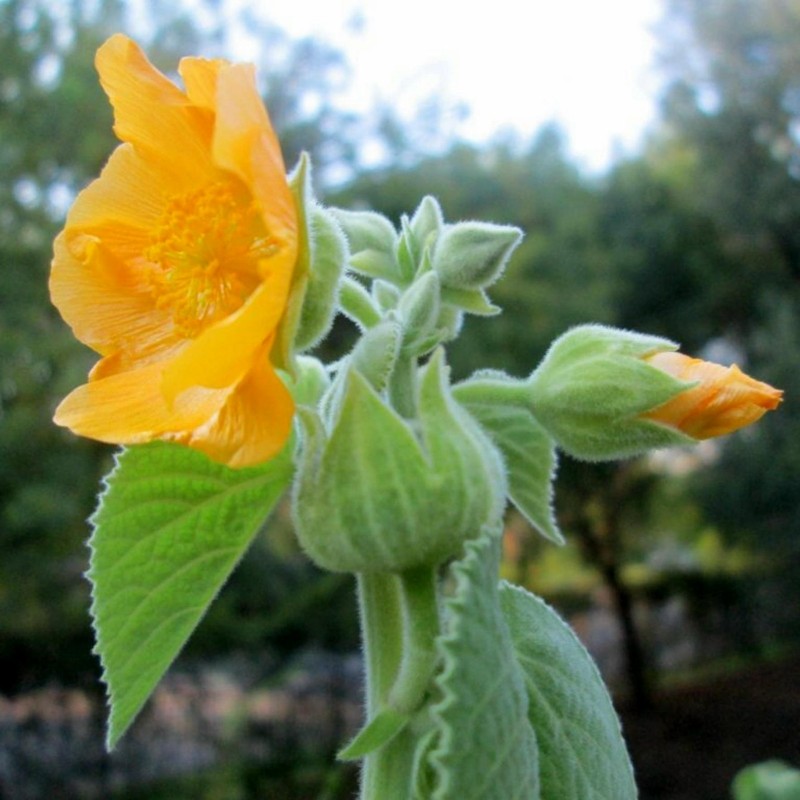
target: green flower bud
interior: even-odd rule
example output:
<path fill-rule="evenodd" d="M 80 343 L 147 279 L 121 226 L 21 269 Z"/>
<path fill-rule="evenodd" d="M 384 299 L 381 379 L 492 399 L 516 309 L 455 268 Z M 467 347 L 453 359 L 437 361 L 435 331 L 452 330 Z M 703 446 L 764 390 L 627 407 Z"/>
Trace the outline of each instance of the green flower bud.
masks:
<path fill-rule="evenodd" d="M 521 240 L 523 234 L 518 228 L 479 222 L 464 222 L 445 226 L 439 237 L 433 256 L 433 265 L 441 280 L 443 286 L 461 290 L 481 290 L 493 284 L 500 276 L 511 254 Z"/>
<path fill-rule="evenodd" d="M 692 386 L 645 362 L 645 358 L 656 353 L 675 350 L 677 346 L 668 340 L 598 325 L 588 325 L 572 329 L 555 341 L 528 383 L 533 414 L 564 451 L 577 458 L 590 461 L 609 460 L 636 455 L 649 449 L 689 443 L 695 441 L 675 429 L 641 417 L 643 413 L 661 405 Z"/>
<path fill-rule="evenodd" d="M 409 226 L 420 253 L 424 253 L 426 249 L 433 248 L 444 225 L 442 211 L 436 199 L 431 196 L 426 196 L 419 205 L 411 219 Z"/>
<path fill-rule="evenodd" d="M 403 327 L 403 350 L 408 354 L 418 355 L 426 351 L 425 344 L 431 340 L 431 335 L 438 321 L 441 305 L 439 279 L 435 272 L 427 272 L 415 281 L 403 295 L 398 306 L 398 311 Z"/>
<path fill-rule="evenodd" d="M 392 224 L 382 215 L 369 211 L 349 211 L 341 209 L 330 209 L 341 227 L 347 239 L 351 256 L 350 265 L 354 270 L 370 277 L 384 278 L 392 280 L 397 278 L 397 267 L 395 258 L 398 236 Z"/>
<path fill-rule="evenodd" d="M 419 389 L 419 427 L 402 419 L 355 369 L 349 370 L 339 413 L 328 436 L 320 417 L 304 408 L 299 411 L 304 433 L 304 449 L 293 493 L 293 508 L 299 541 L 311 558 L 326 570 L 352 572 L 400 571 L 418 566 L 439 564 L 459 554 L 465 541 L 478 536 L 484 524 L 497 521 L 503 511 L 506 486 L 501 460 L 490 439 L 450 395 L 442 351 L 436 352 L 422 373 Z"/>
<path fill-rule="evenodd" d="M 296 405 L 316 406 L 329 387 L 331 382 L 325 366 L 317 359 L 309 356 L 302 355 L 297 358 L 296 378 L 292 392 Z"/>

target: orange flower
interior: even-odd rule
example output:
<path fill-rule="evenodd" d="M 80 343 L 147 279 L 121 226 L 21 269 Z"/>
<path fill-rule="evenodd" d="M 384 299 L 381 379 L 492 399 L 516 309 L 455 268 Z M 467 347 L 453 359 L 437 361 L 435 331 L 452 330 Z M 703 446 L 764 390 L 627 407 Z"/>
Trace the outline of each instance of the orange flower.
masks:
<path fill-rule="evenodd" d="M 58 407 L 54 420 L 81 435 L 111 443 L 129 444 L 161 439 L 182 442 L 234 467 L 265 461 L 282 449 L 290 433 L 294 407 L 289 393 L 275 371 L 273 345 L 287 306 L 298 253 L 298 215 L 286 177 L 280 147 L 257 91 L 252 66 L 193 58 L 183 59 L 178 68 L 186 88 L 183 92 L 152 66 L 135 42 L 116 34 L 97 51 L 96 63 L 102 84 L 115 110 L 115 131 L 122 142 L 98 178 L 79 194 L 55 243 L 50 285 L 51 298 L 78 338 L 101 355 L 86 384 L 75 389 Z"/>
<path fill-rule="evenodd" d="M 659 352 L 644 359 L 650 364 L 680 380 L 688 382 L 698 382 L 697 386 L 680 393 L 664 404 L 640 416 L 670 426 L 696 439 L 704 439 L 727 434 L 757 421 L 769 410 L 774 410 L 781 401 L 783 392 L 746 375 L 735 365 L 728 368 L 675 352 Z"/>

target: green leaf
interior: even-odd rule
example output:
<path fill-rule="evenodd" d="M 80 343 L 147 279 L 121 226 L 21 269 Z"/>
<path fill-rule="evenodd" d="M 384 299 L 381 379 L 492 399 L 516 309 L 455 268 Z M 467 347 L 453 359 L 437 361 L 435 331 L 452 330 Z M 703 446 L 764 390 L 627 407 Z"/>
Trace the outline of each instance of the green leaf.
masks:
<path fill-rule="evenodd" d="M 464 383 L 454 389 L 454 396 L 487 431 L 503 455 L 508 473 L 509 486 L 508 491 L 509 497 L 519 510 L 544 537 L 557 544 L 564 544 L 564 539 L 558 528 L 553 508 L 553 482 L 557 465 L 555 443 L 530 412 L 521 406 L 503 402 L 492 393 L 492 384 L 497 384 L 499 379 Z"/>
<path fill-rule="evenodd" d="M 499 555 L 499 537 L 484 534 L 481 538 L 467 543 L 466 557 L 453 568 L 457 584 L 455 593 L 446 603 L 446 632 L 440 641 L 444 669 L 435 681 L 443 699 L 431 708 L 432 719 L 438 732 L 438 740 L 430 752 L 429 763 L 435 774 L 436 788 L 430 797 L 439 800 L 539 800 L 537 738 L 529 722 L 523 673 L 515 657 L 511 636 L 500 609 L 497 582 Z M 562 795 L 564 800 L 582 795 Z"/>
<path fill-rule="evenodd" d="M 635 800 L 637 795 L 632 769 L 617 717 L 604 684 L 591 658 L 576 636 L 554 611 L 538 598 L 518 587 L 502 582 L 500 592 L 501 605 L 525 679 L 529 701 L 528 716 L 539 742 L 541 790 L 541 800 L 564 800 L 571 797 L 586 800 Z"/>
<path fill-rule="evenodd" d="M 97 636 L 96 651 L 101 659 L 110 702 L 110 715 L 107 742 L 109 749 L 117 743 L 188 638 L 289 483 L 292 473 L 292 442 L 275 459 L 256 467 L 236 470 L 214 463 L 201 453 L 177 444 L 159 442 L 127 448 L 119 455 L 94 516 L 89 577 L 93 586 L 92 614 Z"/>

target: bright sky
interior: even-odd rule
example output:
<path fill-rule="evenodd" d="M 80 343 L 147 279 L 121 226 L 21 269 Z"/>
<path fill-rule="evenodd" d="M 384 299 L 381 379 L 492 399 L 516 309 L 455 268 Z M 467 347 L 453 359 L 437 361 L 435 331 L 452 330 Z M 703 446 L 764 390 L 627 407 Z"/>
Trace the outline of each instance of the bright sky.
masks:
<path fill-rule="evenodd" d="M 326 40 L 343 50 L 352 69 L 352 89 L 348 104 L 357 110 L 379 97 L 410 116 L 418 99 L 435 93 L 450 103 L 466 102 L 470 114 L 455 130 L 469 140 L 484 141 L 504 128 L 512 128 L 525 135 L 534 133 L 545 121 L 558 120 L 567 132 L 571 154 L 589 169 L 602 169 L 618 149 L 634 150 L 655 112 L 654 39 L 650 30 L 661 14 L 660 0 L 489 0 L 471 5 L 463 0 L 271 0 L 260 5 L 266 17 L 296 37 L 313 35 Z"/>

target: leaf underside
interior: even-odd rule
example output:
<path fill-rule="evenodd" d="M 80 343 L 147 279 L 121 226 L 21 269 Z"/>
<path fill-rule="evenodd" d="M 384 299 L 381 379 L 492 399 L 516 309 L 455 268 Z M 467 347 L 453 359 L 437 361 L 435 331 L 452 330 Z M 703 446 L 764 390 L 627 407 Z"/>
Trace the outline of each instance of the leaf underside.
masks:
<path fill-rule="evenodd" d="M 603 681 L 593 661 L 574 633 L 551 608 L 538 598 L 517 586 L 501 582 L 500 601 L 524 677 L 528 699 L 528 716 L 539 743 L 541 791 L 541 800 L 565 800 L 569 797 L 584 800 L 635 800 L 637 793 L 632 769 L 618 719 Z"/>
<path fill-rule="evenodd" d="M 440 643 L 444 667 L 435 683 L 443 698 L 430 709 L 438 738 L 428 757 L 436 778 L 433 800 L 539 800 L 537 741 L 527 717 L 527 702 L 523 675 L 515 658 L 511 638 L 500 609 L 497 582 L 499 551 L 497 536 L 485 535 L 467 545 L 467 555 L 454 569 L 457 582 L 455 593 L 446 603 L 447 630 Z"/>

